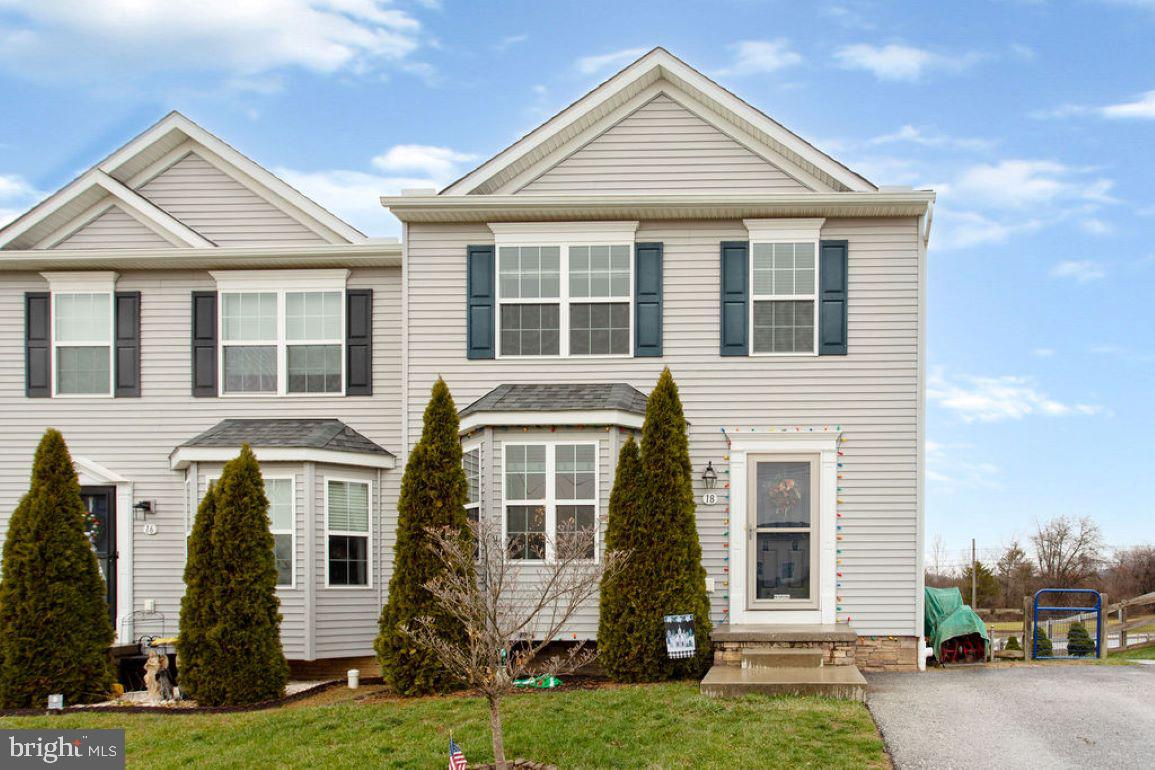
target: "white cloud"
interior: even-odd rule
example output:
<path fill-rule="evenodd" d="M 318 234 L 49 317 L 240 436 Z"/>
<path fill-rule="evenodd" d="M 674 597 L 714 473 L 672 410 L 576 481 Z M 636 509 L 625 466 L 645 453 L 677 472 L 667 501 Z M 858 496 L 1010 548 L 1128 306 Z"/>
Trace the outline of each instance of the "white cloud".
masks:
<path fill-rule="evenodd" d="M 1005 243 L 1015 236 L 1036 231 L 1044 225 L 1043 220 L 1033 217 L 998 218 L 975 211 L 958 211 L 940 206 L 936 208 L 934 231 L 931 243 L 936 250 L 962 249 L 984 245 Z"/>
<path fill-rule="evenodd" d="M 993 164 L 983 163 L 969 167 L 943 191 L 956 199 L 980 202 L 987 206 L 1000 206 L 1022 208 L 1063 201 L 1103 203 L 1115 202 L 1109 194 L 1114 182 L 1105 178 L 1088 178 L 1088 169 L 1075 168 L 1055 161 L 1014 159 L 1006 159 Z"/>
<path fill-rule="evenodd" d="M 380 173 L 342 169 L 307 171 L 279 167 L 275 172 L 287 182 L 366 233 L 373 236 L 398 234 L 399 226 L 395 219 L 379 205 L 379 196 L 396 195 L 409 188 L 441 188 L 458 177 L 477 156 L 448 148 L 422 145 L 395 145 L 372 159 L 369 164 Z"/>
<path fill-rule="evenodd" d="M 1097 262 L 1090 260 L 1064 260 L 1053 266 L 1049 274 L 1055 278 L 1068 278 L 1081 283 L 1086 283 L 1101 279 L 1106 275 L 1104 268 Z"/>
<path fill-rule="evenodd" d="M 1034 348 L 1032 352 L 1033 355 L 1040 358 L 1049 358 L 1055 356 L 1055 349 L 1044 347 Z"/>
<path fill-rule="evenodd" d="M 530 35 L 524 34 L 518 34 L 504 37 L 493 45 L 493 49 L 498 52 L 503 52 L 518 44 L 528 41 Z"/>
<path fill-rule="evenodd" d="M 0 0 L 0 10 L 9 10 L 6 21 L 0 22 L 0 67 L 37 79 L 94 82 L 110 77 L 145 82 L 158 72 L 206 72 L 229 76 L 251 77 L 294 67 L 323 74 L 339 72 L 367 73 L 385 63 L 401 62 L 421 45 L 421 23 L 388 0 L 208 0 L 175 3 L 170 0 L 107 0 L 98 4 L 67 0 L 38 0 L 34 3 Z"/>
<path fill-rule="evenodd" d="M 1104 412 L 1103 406 L 1080 403 L 1064 403 L 1050 397 L 1030 378 L 1017 376 L 984 377 L 963 375 L 949 378 L 941 369 L 930 375 L 927 388 L 928 399 L 957 414 L 966 422 L 996 422 L 1038 415 L 1046 416 L 1095 415 Z"/>
<path fill-rule="evenodd" d="M 1111 119 L 1155 119 L 1155 89 L 1141 95 L 1135 100 L 1102 107 L 1099 112 L 1105 117 Z"/>
<path fill-rule="evenodd" d="M 803 57 L 791 48 L 790 42 L 782 37 L 771 41 L 742 41 L 728 46 L 734 55 L 731 64 L 716 73 L 725 76 L 739 76 L 770 73 L 799 64 L 803 61 Z"/>
<path fill-rule="evenodd" d="M 940 133 L 917 128 L 907 123 L 894 132 L 875 137 L 867 141 L 868 145 L 882 145 L 900 143 L 908 143 L 931 148 L 944 148 L 971 151 L 987 151 L 993 148 L 995 143 L 989 140 L 977 138 L 955 137 Z"/>
<path fill-rule="evenodd" d="M 997 489 L 1003 487 L 1000 478 L 1001 468 L 987 460 L 975 460 L 976 449 L 972 444 L 960 442 L 939 442 L 928 440 L 925 445 L 926 453 L 926 479 L 945 492 L 963 486 L 970 489 L 978 488 Z"/>
<path fill-rule="evenodd" d="M 619 68 L 631 62 L 646 53 L 650 49 L 642 48 L 629 48 L 606 54 L 583 57 L 577 60 L 575 67 L 580 74 L 587 75 L 592 75 L 609 68 Z"/>
<path fill-rule="evenodd" d="M 1114 226 L 1110 223 L 1101 219 L 1093 217 L 1088 217 L 1079 222 L 1080 228 L 1085 232 L 1092 235 L 1107 235 L 1114 232 Z"/>
<path fill-rule="evenodd" d="M 882 46 L 867 44 L 855 44 L 846 46 L 836 51 L 835 57 L 844 68 L 868 71 L 880 80 L 913 82 L 921 79 L 926 72 L 933 70 L 952 72 L 962 71 L 981 60 L 981 55 L 974 52 L 952 55 L 947 55 L 916 47 L 893 43 Z"/>
<path fill-rule="evenodd" d="M 14 174 L 0 174 L 0 227 L 2 227 L 28 209 L 45 195 L 21 176 Z"/>
<path fill-rule="evenodd" d="M 456 151 L 450 148 L 426 145 L 404 144 L 393 146 L 384 153 L 373 158 L 372 165 L 379 170 L 389 172 L 419 172 L 430 178 L 451 181 L 461 164 L 476 160 L 478 155 Z"/>

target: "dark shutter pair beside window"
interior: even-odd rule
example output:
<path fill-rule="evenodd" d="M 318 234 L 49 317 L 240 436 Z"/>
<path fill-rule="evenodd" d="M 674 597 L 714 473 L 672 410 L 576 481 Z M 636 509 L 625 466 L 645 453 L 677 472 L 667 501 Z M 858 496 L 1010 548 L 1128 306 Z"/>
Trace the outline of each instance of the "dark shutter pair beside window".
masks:
<path fill-rule="evenodd" d="M 467 358 L 473 360 L 494 359 L 496 354 L 495 332 L 496 284 L 495 247 L 491 245 L 473 245 L 467 247 L 466 275 L 467 315 Z M 638 243 L 635 248 L 634 323 L 634 355 L 638 357 L 660 357 L 662 353 L 663 325 L 663 247 L 661 243 Z"/>
<path fill-rule="evenodd" d="M 139 291 L 114 293 L 114 336 L 112 347 L 115 397 L 139 397 L 141 393 L 140 370 L 140 329 L 141 295 Z M 49 292 L 27 292 L 25 298 L 26 396 L 31 397 L 51 397 L 51 296 Z"/>
<path fill-rule="evenodd" d="M 847 355 L 848 316 L 847 312 L 848 268 L 848 241 L 820 241 L 819 256 L 819 282 L 818 293 L 819 355 Z M 720 352 L 722 356 L 745 356 L 749 354 L 749 304 L 751 300 L 749 282 L 749 242 L 742 241 L 721 243 L 721 271 Z"/>
<path fill-rule="evenodd" d="M 213 397 L 218 395 L 218 293 L 214 291 L 193 291 L 191 307 L 191 368 L 192 396 L 197 397 Z M 372 369 L 372 321 L 373 289 L 348 289 L 346 293 L 346 371 L 345 395 L 372 395 L 373 378 Z"/>

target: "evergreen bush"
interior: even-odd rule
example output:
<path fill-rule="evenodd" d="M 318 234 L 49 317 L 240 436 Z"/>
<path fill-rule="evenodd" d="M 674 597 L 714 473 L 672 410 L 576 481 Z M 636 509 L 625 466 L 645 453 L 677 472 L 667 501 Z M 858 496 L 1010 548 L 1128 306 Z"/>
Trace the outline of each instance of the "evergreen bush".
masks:
<path fill-rule="evenodd" d="M 1022 648 L 1017 638 L 1018 637 L 1011 636 L 1008 640 L 1004 648 L 1006 650 L 1017 650 L 1021 652 Z"/>
<path fill-rule="evenodd" d="M 603 577 L 599 603 L 598 660 L 611 678 L 620 681 L 632 681 L 643 678 L 659 678 L 659 661 L 652 654 L 647 660 L 653 664 L 649 677 L 641 666 L 644 662 L 633 642 L 637 632 L 638 610 L 646 601 L 650 590 L 648 566 L 641 558 L 634 558 L 653 536 L 642 517 L 641 502 L 643 482 L 639 447 L 631 434 L 621 449 L 609 502 L 605 546 L 606 552 L 617 551 L 629 554 L 620 571 Z"/>
<path fill-rule="evenodd" d="M 43 435 L 35 454 L 29 491 L 22 497 L 9 522 L 3 549 L 0 589 L 0 708 L 44 708 L 49 694 L 63 693 L 66 706 L 105 700 L 113 687 L 114 673 L 108 650 L 115 636 L 106 597 L 107 589 L 84 525 L 84 507 L 74 466 L 62 433 L 50 429 Z"/>
<path fill-rule="evenodd" d="M 276 595 L 277 570 L 263 479 L 255 456 L 246 443 L 239 455 L 224 466 L 215 491 L 215 502 L 208 553 L 221 579 L 209 587 L 212 618 L 204 643 L 213 656 L 193 681 L 199 704 L 212 706 L 248 704 L 283 697 L 289 669 L 281 646 L 279 601 Z"/>
<path fill-rule="evenodd" d="M 177 645 L 179 684 L 183 696 L 206 703 L 219 700 L 219 695 L 212 693 L 214 681 L 210 670 L 218 655 L 209 642 L 211 629 L 215 626 L 217 615 L 217 597 L 221 575 L 212 552 L 212 533 L 215 525 L 216 507 L 216 486 L 211 484 L 198 508 L 191 533 L 188 539 L 186 566 L 184 572 L 185 592 L 181 601 L 181 610 Z"/>
<path fill-rule="evenodd" d="M 1076 621 L 1069 626 L 1067 640 L 1067 654 L 1073 656 L 1084 657 L 1095 653 L 1095 644 L 1083 623 Z"/>
<path fill-rule="evenodd" d="M 446 639 L 464 639 L 465 628 L 450 616 L 425 587 L 430 580 L 442 573 L 445 567 L 433 548 L 429 531 L 448 527 L 468 535 L 469 523 L 465 510 L 467 483 L 462 463 L 458 413 L 447 384 L 439 378 L 432 388 L 431 397 L 424 413 L 422 436 L 411 452 L 404 471 L 398 505 L 398 518 L 393 567 L 386 604 L 382 609 L 375 646 L 384 679 L 393 691 L 402 695 L 420 695 L 450 691 L 460 686 L 459 677 L 444 666 L 429 648 L 414 643 L 404 629 L 413 626 L 419 618 L 428 618 Z"/>
<path fill-rule="evenodd" d="M 622 577 L 609 582 L 603 591 L 603 611 L 608 613 L 614 628 L 607 640 L 598 639 L 600 653 L 613 667 L 611 676 L 620 681 L 645 681 L 702 676 L 711 661 L 709 607 L 696 522 L 693 484 L 686 423 L 676 383 L 666 367 L 648 399 L 641 444 L 639 498 L 633 514 L 610 526 L 620 531 L 614 538 L 621 548 L 633 543 Z M 697 654 L 687 659 L 669 660 L 665 645 L 664 615 L 693 615 Z"/>
<path fill-rule="evenodd" d="M 1033 652 L 1033 656 L 1044 657 L 1053 655 L 1053 646 L 1051 641 L 1046 632 L 1041 624 L 1036 624 L 1034 631 L 1035 647 Z"/>

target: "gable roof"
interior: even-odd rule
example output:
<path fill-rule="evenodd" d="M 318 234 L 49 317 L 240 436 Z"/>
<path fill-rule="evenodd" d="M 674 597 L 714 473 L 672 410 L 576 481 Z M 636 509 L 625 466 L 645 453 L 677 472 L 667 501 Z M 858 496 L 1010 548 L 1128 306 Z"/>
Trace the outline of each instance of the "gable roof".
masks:
<path fill-rule="evenodd" d="M 653 49 L 510 146 L 441 191 L 442 196 L 508 194 L 566 156 L 589 139 L 611 127 L 657 93 L 665 93 L 755 151 L 782 167 L 784 171 L 821 192 L 876 191 L 878 187 L 660 47 Z"/>
<path fill-rule="evenodd" d="M 215 247 L 214 243 L 148 200 L 137 191 L 141 186 L 192 151 L 216 161 L 247 187 L 315 232 L 324 241 L 331 243 L 354 243 L 366 240 L 363 234 L 240 152 L 175 110 L 114 152 L 89 170 L 0 230 L 0 249 L 30 249 L 64 239 L 106 208 L 106 203 L 115 200 L 127 213 L 176 247 L 207 249 Z"/>

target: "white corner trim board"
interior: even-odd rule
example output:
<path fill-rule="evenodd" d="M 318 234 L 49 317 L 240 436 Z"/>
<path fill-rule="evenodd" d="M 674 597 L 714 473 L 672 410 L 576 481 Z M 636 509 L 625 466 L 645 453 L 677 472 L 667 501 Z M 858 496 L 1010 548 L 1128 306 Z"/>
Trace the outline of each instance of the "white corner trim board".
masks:
<path fill-rule="evenodd" d="M 834 624 L 836 620 L 836 578 L 837 463 L 840 432 L 804 431 L 790 433 L 736 432 L 727 434 L 730 441 L 730 496 L 731 530 L 737 536 L 731 537 L 731 587 L 729 605 L 729 622 L 734 623 L 811 623 Z M 812 573 L 812 580 L 817 583 L 818 609 L 749 609 L 748 562 L 748 542 L 749 522 L 747 492 L 749 455 L 791 455 L 810 454 L 818 456 L 819 477 L 818 482 L 819 499 L 817 528 L 819 541 L 817 569 Z"/>

